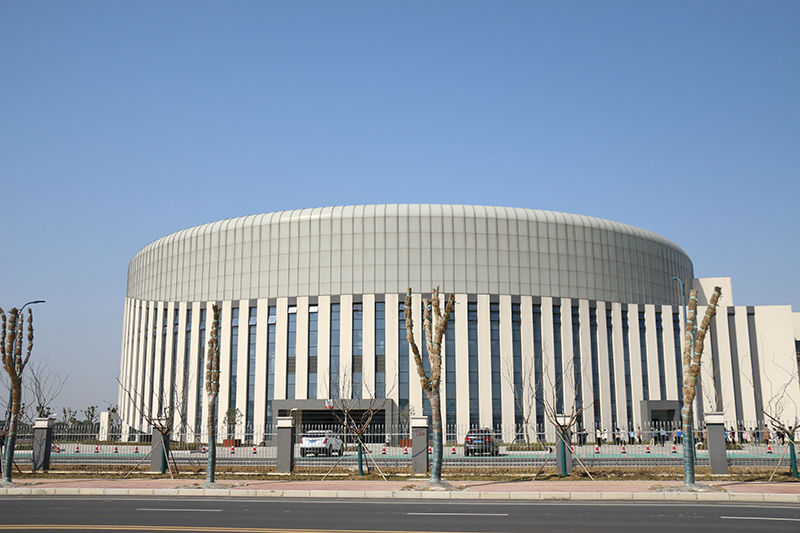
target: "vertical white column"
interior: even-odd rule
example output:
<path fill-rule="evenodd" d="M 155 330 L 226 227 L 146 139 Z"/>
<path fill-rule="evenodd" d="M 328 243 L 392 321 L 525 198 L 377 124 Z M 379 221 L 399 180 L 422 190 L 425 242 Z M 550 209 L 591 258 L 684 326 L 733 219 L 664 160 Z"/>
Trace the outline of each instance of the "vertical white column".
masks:
<path fill-rule="evenodd" d="M 600 381 L 601 415 L 602 420 L 598 421 L 600 429 L 607 428 L 611 425 L 612 415 L 611 390 L 611 373 L 615 370 L 609 366 L 608 339 L 608 331 L 606 315 L 607 311 L 606 302 L 598 301 L 596 310 L 597 318 L 598 358 Z M 595 430 L 599 426 L 595 426 Z"/>
<path fill-rule="evenodd" d="M 353 295 L 342 295 L 340 301 L 340 366 L 339 370 L 340 392 L 342 398 L 351 398 L 353 385 L 352 378 L 353 367 L 352 360 L 352 339 L 353 317 Z"/>
<path fill-rule="evenodd" d="M 286 400 L 287 360 L 288 334 L 288 299 L 284 297 L 276 299 L 276 334 L 275 351 L 274 400 Z"/>
<path fill-rule="evenodd" d="M 469 424 L 469 350 L 468 327 L 468 294 L 456 294 L 457 310 L 455 316 L 455 331 L 456 351 L 455 355 L 456 363 L 456 424 L 461 428 L 466 428 Z"/>
<path fill-rule="evenodd" d="M 505 442 L 513 442 L 516 430 L 515 421 L 514 396 L 514 352 L 511 296 L 507 295 L 500 295 L 500 379 L 502 414 L 503 433 L 502 437 Z"/>
<path fill-rule="evenodd" d="M 375 397 L 375 303 L 376 299 L 374 294 L 364 294 L 362 298 L 362 386 L 361 397 L 365 399 Z"/>
<path fill-rule="evenodd" d="M 481 426 L 492 427 L 492 394 L 491 371 L 491 333 L 490 310 L 490 299 L 488 294 L 480 294 L 478 298 L 478 381 L 480 422 Z"/>
<path fill-rule="evenodd" d="M 308 355 L 309 346 L 308 342 L 309 324 L 308 297 L 297 297 L 297 304 L 296 347 L 295 384 L 295 397 L 298 399 L 308 399 L 308 372 L 309 364 Z"/>
<path fill-rule="evenodd" d="M 664 400 L 676 401 L 675 400 L 681 401 L 683 399 L 678 397 L 678 384 L 682 377 L 677 374 L 674 337 L 675 333 L 674 328 L 673 313 L 678 311 L 680 314 L 679 307 L 667 306 L 659 306 L 662 314 L 663 341 L 667 396 Z M 679 325 L 683 320 L 679 317 Z M 642 423 L 648 423 L 648 421 L 642 421 Z"/>
<path fill-rule="evenodd" d="M 387 398 L 391 399 L 397 404 L 399 400 L 399 332 L 398 310 L 399 296 L 396 294 L 387 294 L 384 296 L 385 306 L 385 322 L 386 326 L 385 335 L 386 369 L 386 388 Z M 396 422 L 387 420 L 387 424 L 393 424 Z"/>
<path fill-rule="evenodd" d="M 554 358 L 553 309 L 553 299 L 550 297 L 542 297 L 541 302 L 542 359 L 542 393 L 545 404 L 555 409 L 556 399 L 556 378 Z M 545 432 L 550 433 L 554 430 L 554 426 L 545 416 L 544 420 L 538 422 L 543 425 Z"/>
<path fill-rule="evenodd" d="M 331 316 L 331 301 L 330 296 L 320 296 L 318 300 L 318 350 L 317 365 L 318 385 L 317 398 L 322 399 L 330 399 L 331 397 L 329 386 L 330 382 L 330 358 Z"/>

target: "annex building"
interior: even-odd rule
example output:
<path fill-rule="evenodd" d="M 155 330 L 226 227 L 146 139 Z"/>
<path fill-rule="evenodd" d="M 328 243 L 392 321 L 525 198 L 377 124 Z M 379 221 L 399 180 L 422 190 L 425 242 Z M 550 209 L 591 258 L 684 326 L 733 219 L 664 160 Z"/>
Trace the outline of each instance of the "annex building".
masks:
<path fill-rule="evenodd" d="M 219 413 L 238 408 L 244 437 L 272 424 L 276 415 L 291 414 L 301 421 L 324 421 L 326 399 L 386 397 L 383 422 L 392 423 L 409 414 L 429 414 L 406 340 L 403 306 L 406 289 L 413 288 L 416 337 L 422 345 L 422 298 L 438 285 L 443 293 L 455 293 L 456 306 L 443 345 L 442 409 L 446 425 L 493 427 L 511 439 L 524 422 L 546 431 L 543 402 L 551 402 L 561 413 L 583 408 L 579 423 L 586 428 L 626 428 L 679 418 L 684 317 L 680 281 L 700 291 L 700 310 L 715 283 L 723 286 L 723 296 L 706 343 L 696 414 L 701 424 L 705 412 L 724 412 L 726 420 L 764 421 L 763 412 L 781 398 L 782 417 L 794 418 L 800 405 L 800 384 L 797 380 L 800 315 L 787 306 L 735 306 L 730 278 L 696 279 L 691 259 L 677 244 L 644 229 L 592 217 L 529 209 L 459 205 L 364 205 L 293 210 L 235 218 L 194 227 L 157 239 L 138 252 L 130 262 L 124 311 L 119 403 L 122 420 L 133 432 L 150 432 L 143 414 L 160 417 L 172 404 L 186 434 L 206 434 L 205 365 L 213 304 L 221 306 L 221 369 Z"/>

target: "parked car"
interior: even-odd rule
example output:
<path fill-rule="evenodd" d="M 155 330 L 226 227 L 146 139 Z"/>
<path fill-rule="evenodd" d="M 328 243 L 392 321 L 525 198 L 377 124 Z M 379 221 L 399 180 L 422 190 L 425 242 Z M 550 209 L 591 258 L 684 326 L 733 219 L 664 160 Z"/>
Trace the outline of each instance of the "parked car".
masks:
<path fill-rule="evenodd" d="M 499 456 L 499 446 L 491 430 L 486 428 L 469 430 L 465 438 L 464 447 L 464 452 L 465 456 L 480 454 L 486 454 L 494 456 Z"/>
<path fill-rule="evenodd" d="M 301 458 L 309 454 L 313 454 L 319 456 L 331 456 L 335 454 L 343 456 L 345 447 L 343 441 L 330 430 L 313 430 L 307 432 L 301 439 L 300 452 Z"/>

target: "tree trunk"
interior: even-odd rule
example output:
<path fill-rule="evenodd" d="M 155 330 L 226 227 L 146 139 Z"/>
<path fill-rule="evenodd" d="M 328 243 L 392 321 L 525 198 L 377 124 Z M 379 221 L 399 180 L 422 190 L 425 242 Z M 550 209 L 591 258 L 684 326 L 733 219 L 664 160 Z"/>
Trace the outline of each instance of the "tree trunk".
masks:
<path fill-rule="evenodd" d="M 209 443 L 207 470 L 206 483 L 211 484 L 215 483 L 216 451 L 217 444 L 216 441 L 216 422 L 215 418 L 217 399 L 215 394 L 209 397 L 208 407 L 209 411 L 208 416 L 208 445 Z"/>
<path fill-rule="evenodd" d="M 6 485 L 12 483 L 12 475 L 13 461 L 18 428 L 18 422 L 20 409 L 21 393 L 21 380 L 17 377 L 12 379 L 12 402 L 10 414 L 10 422 L 8 428 L 8 433 L 6 439 L 6 446 L 3 471 L 3 481 Z"/>
<path fill-rule="evenodd" d="M 443 461 L 443 436 L 441 414 L 441 401 L 440 392 L 438 388 L 426 393 L 431 405 L 433 434 L 432 435 L 432 450 L 433 454 L 430 481 L 431 484 L 437 484 L 443 482 L 441 477 Z"/>

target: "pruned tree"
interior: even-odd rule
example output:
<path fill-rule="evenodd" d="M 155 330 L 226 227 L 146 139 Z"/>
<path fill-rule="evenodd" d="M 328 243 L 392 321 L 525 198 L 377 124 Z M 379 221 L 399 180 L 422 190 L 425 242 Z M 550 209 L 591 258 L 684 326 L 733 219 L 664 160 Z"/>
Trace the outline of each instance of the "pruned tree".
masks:
<path fill-rule="evenodd" d="M 430 376 L 428 376 L 424 368 L 420 351 L 416 343 L 413 332 L 412 289 L 408 289 L 405 300 L 404 313 L 407 336 L 407 340 L 411 348 L 422 387 L 431 405 L 433 438 L 432 450 L 433 456 L 429 483 L 422 489 L 443 490 L 454 490 L 453 486 L 443 481 L 441 477 L 443 458 L 443 436 L 440 389 L 442 361 L 441 354 L 441 347 L 442 339 L 448 327 L 449 321 L 455 302 L 454 294 L 450 294 L 443 313 L 440 305 L 439 290 L 437 286 L 432 292 L 432 299 L 423 298 L 423 327 L 430 366 Z"/>
<path fill-rule="evenodd" d="M 11 385 L 11 400 L 8 412 L 5 454 L 3 462 L 3 485 L 12 484 L 11 473 L 18 429 L 22 395 L 22 374 L 29 360 L 33 345 L 34 336 L 32 310 L 28 309 L 27 332 L 27 344 L 23 355 L 24 322 L 22 311 L 12 307 L 7 318 L 5 313 L 0 309 L 2 324 L 0 331 L 0 356 L 2 356 L 3 367 L 9 376 Z"/>
<path fill-rule="evenodd" d="M 684 462 L 684 486 L 690 487 L 695 484 L 694 440 L 693 421 L 693 405 L 696 395 L 696 383 L 701 370 L 700 364 L 704 348 L 704 340 L 716 311 L 717 303 L 721 295 L 721 287 L 715 286 L 700 327 L 696 329 L 697 311 L 697 290 L 690 291 L 690 295 L 682 361 L 683 365 L 683 404 L 681 412 L 682 426 L 682 433 L 685 439 L 683 448 Z"/>
<path fill-rule="evenodd" d="M 206 378 L 205 387 L 207 395 L 208 407 L 207 417 L 209 450 L 208 455 L 205 487 L 215 487 L 216 449 L 217 403 L 220 384 L 220 351 L 219 340 L 220 310 L 216 303 L 212 308 L 213 315 L 206 366 Z"/>

